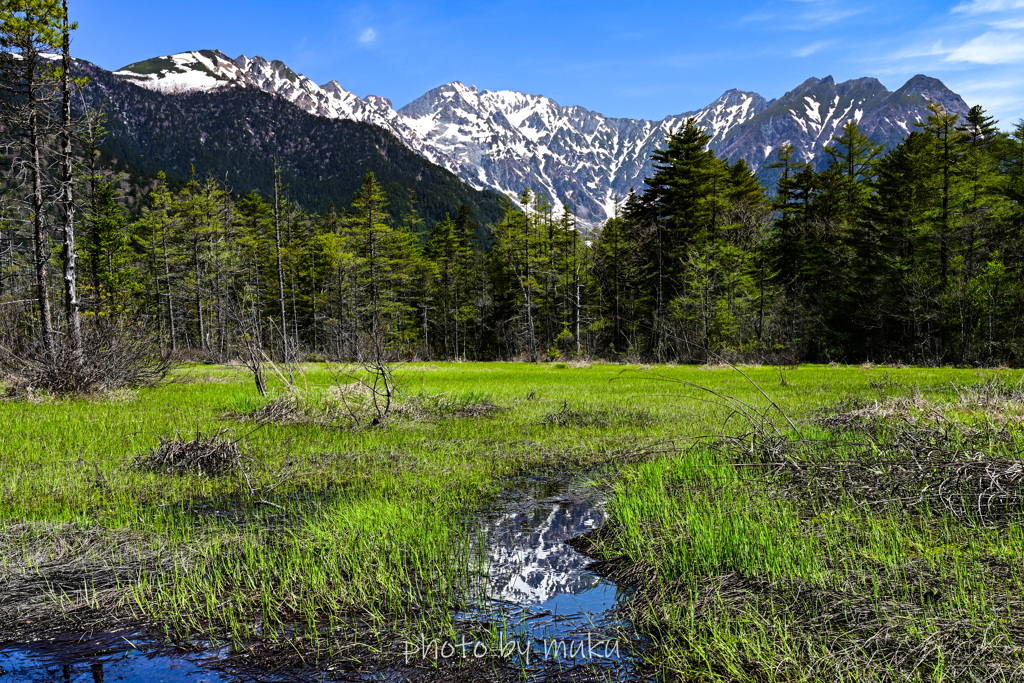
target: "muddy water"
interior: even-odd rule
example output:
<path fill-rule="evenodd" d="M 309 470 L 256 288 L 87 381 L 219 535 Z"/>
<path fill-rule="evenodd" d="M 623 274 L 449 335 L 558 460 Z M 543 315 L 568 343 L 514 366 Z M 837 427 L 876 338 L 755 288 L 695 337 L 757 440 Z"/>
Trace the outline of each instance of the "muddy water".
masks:
<path fill-rule="evenodd" d="M 587 489 L 571 480 L 532 479 L 516 483 L 479 522 L 486 555 L 486 571 L 479 576 L 481 598 L 455 618 L 460 632 L 449 641 L 409 643 L 399 660 L 360 680 L 415 680 L 417 668 L 431 668 L 437 660 L 496 656 L 508 666 L 525 671 L 527 679 L 544 679 L 553 668 L 561 670 L 585 667 L 599 670 L 604 678 L 621 681 L 633 678 L 629 650 L 632 643 L 627 624 L 618 619 L 617 608 L 629 594 L 587 569 L 590 561 L 564 542 L 601 526 L 605 520 L 604 506 Z M 45 643 L 0 647 L 0 681 L 148 682 L 188 683 L 252 680 L 296 681 L 337 680 L 338 672 L 318 674 L 306 669 L 293 675 L 278 671 L 270 679 L 254 671 L 240 677 L 216 670 L 216 653 L 185 655 L 159 648 L 130 633 L 60 639 Z"/>

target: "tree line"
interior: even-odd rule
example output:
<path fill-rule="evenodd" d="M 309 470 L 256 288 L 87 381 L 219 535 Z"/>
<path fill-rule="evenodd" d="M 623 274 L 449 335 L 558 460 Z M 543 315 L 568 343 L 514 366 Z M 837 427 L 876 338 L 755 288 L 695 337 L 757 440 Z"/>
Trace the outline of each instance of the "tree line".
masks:
<path fill-rule="evenodd" d="M 1008 135 L 978 106 L 962 117 L 932 105 L 927 116 L 898 147 L 886 153 L 849 121 L 825 149 L 829 163 L 821 172 L 796 158 L 789 145 L 780 150 L 774 196 L 769 198 L 741 161 L 729 166 L 706 151 L 708 136 L 689 121 L 656 156 L 656 171 L 641 195 L 630 197 L 623 214 L 606 225 L 596 248 L 601 318 L 613 327 L 606 348 L 639 350 L 654 358 L 700 360 L 710 351 L 725 355 L 801 360 L 979 364 L 1021 363 L 1024 301 L 1021 242 L 1024 232 L 1024 120 Z"/>
<path fill-rule="evenodd" d="M 745 162 L 726 163 L 708 150 L 709 137 L 691 118 L 654 155 L 654 173 L 602 227 L 581 226 L 572 210 L 528 189 L 506 201 L 501 220 L 481 226 L 465 205 L 430 225 L 418 215 L 415 196 L 402 197 L 398 216 L 372 172 L 354 195 L 327 212 L 312 213 L 292 202 L 274 158 L 265 160 L 274 173 L 273 193 L 236 195 L 211 177 L 173 184 L 160 175 L 139 208 L 127 210 L 122 179 L 99 164 L 103 113 L 73 118 L 68 101 L 82 84 L 68 77 L 69 24 L 65 2 L 2 3 L 3 166 L 7 174 L 0 210 L 0 344 L 21 354 L 81 353 L 82 327 L 108 322 L 146 331 L 163 355 L 230 360 L 253 350 L 281 360 L 365 358 L 369 354 L 425 359 L 551 359 L 576 357 L 691 362 L 720 358 L 773 362 L 832 361 L 985 364 L 1020 364 L 1024 349 L 1024 281 L 1020 246 L 1024 224 L 1024 120 L 1008 135 L 978 106 L 962 117 L 935 107 L 902 144 L 887 153 L 849 121 L 826 148 L 829 166 L 818 172 L 786 146 L 778 157 L 779 181 L 770 194 Z"/>

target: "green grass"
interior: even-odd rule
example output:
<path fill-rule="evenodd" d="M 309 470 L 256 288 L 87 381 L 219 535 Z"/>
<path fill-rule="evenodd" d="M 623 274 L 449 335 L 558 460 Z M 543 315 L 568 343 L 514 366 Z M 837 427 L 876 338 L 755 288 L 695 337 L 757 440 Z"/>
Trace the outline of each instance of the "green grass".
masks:
<path fill-rule="evenodd" d="M 908 600 L 916 585 L 899 574 L 912 562 L 961 583 L 949 614 L 975 613 L 982 624 L 1002 613 L 978 587 L 986 581 L 976 563 L 998 556 L 1020 563 L 1020 533 L 964 533 L 962 524 L 859 511 L 851 504 L 811 517 L 799 498 L 774 496 L 759 472 L 743 470 L 718 449 L 688 447 L 700 436 L 750 431 L 751 424 L 728 403 L 692 384 L 741 400 L 790 429 L 751 381 L 755 382 L 805 431 L 814 412 L 852 396 L 871 401 L 893 395 L 947 396 L 950 386 L 978 383 L 996 375 L 1016 381 L 1021 373 L 848 367 L 744 368 L 750 379 L 730 368 L 594 366 L 460 363 L 405 365 L 397 371 L 405 393 L 395 417 L 380 428 L 354 428 L 332 391 L 339 371 L 319 365 L 303 366 L 296 382 L 309 418 L 292 424 L 259 424 L 239 418 L 268 403 L 236 367 L 191 367 L 165 386 L 106 398 L 0 402 L 0 571 L 19 592 L 46 586 L 34 604 L 60 601 L 62 614 L 83 610 L 165 624 L 172 639 L 288 643 L 305 656 L 360 657 L 401 634 L 452 632 L 451 609 L 469 598 L 481 558 L 473 542 L 474 516 L 517 474 L 552 468 L 584 473 L 598 464 L 611 465 L 613 521 L 601 552 L 650 568 L 660 586 L 635 604 L 637 625 L 660 634 L 651 658 L 666 673 L 728 679 L 805 678 L 800 662 L 839 661 L 822 637 L 779 639 L 778 633 L 797 633 L 807 620 L 784 609 L 788 591 L 758 592 L 754 602 L 701 611 L 694 604 L 714 605 L 730 575 L 769 586 L 802 584 L 827 596 L 870 574 L 877 593 Z M 132 468 L 131 462 L 167 438 L 225 431 L 251 459 L 243 476 L 169 475 Z M 672 453 L 644 463 L 644 450 Z M 928 641 L 928 624 L 920 622 L 917 642 Z M 501 412 L 468 410 L 494 404 Z"/>
<path fill-rule="evenodd" d="M 906 390 L 887 382 L 888 396 L 855 403 L 853 428 L 829 435 L 812 424 L 802 425 L 802 436 L 752 435 L 749 440 L 699 444 L 687 452 L 640 465 L 617 484 L 608 522 L 593 550 L 611 560 L 610 569 L 639 590 L 629 612 L 637 626 L 654 635 L 651 666 L 666 677 L 688 680 L 786 681 L 801 680 L 1016 680 L 1024 666 L 1024 635 L 1017 626 L 1024 611 L 1024 507 L 1023 438 L 1020 417 L 1024 396 L 1016 374 L 1011 380 L 974 386 L 931 384 L 931 390 Z M 995 475 L 1005 488 L 991 486 Z"/>

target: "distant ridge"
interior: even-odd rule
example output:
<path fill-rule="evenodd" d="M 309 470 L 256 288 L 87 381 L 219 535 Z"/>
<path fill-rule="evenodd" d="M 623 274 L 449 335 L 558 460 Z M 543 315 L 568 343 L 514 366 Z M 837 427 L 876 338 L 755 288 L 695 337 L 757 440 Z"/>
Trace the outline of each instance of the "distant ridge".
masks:
<path fill-rule="evenodd" d="M 928 102 L 933 100 L 952 112 L 964 114 L 969 108 L 962 98 L 936 79 L 919 74 L 893 93 L 872 77 L 836 83 L 832 77 L 810 78 L 777 100 L 769 101 L 757 93 L 730 90 L 703 109 L 671 116 L 659 121 L 607 117 L 579 106 L 565 107 L 548 98 L 511 91 L 484 91 L 456 82 L 440 86 L 398 110 L 385 97 L 360 98 L 344 89 L 336 80 L 320 86 L 280 62 L 242 56 L 232 59 L 214 49 L 153 58 L 121 68 L 116 75 L 140 86 L 169 95 L 238 87 L 258 89 L 279 96 L 314 116 L 357 121 L 383 127 L 421 156 L 447 169 L 477 189 L 493 189 L 513 197 L 527 186 L 547 194 L 557 203 L 570 203 L 585 222 L 601 222 L 614 213 L 615 204 L 652 174 L 651 155 L 687 118 L 694 117 L 713 136 L 709 147 L 729 161 L 743 159 L 766 180 L 772 180 L 768 166 L 785 143 L 793 145 L 798 159 L 824 165 L 823 148 L 847 121 L 856 120 L 868 136 L 890 148 L 902 141 L 917 122 L 926 119 Z"/>

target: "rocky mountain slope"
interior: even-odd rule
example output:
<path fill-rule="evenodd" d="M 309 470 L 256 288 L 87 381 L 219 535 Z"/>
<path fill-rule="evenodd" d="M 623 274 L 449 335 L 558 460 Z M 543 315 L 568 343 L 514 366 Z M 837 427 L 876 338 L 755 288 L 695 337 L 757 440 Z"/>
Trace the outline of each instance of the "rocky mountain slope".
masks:
<path fill-rule="evenodd" d="M 105 109 L 108 134 L 103 142 L 104 152 L 151 176 L 162 170 L 174 179 L 187 179 L 193 169 L 201 177 L 212 175 L 238 194 L 255 189 L 269 196 L 273 190 L 273 161 L 277 159 L 289 197 L 308 210 L 326 211 L 335 205 L 340 211 L 348 206 L 366 174 L 373 171 L 389 196 L 391 214 L 399 219 L 411 209 L 409 190 L 415 193 L 416 208 L 428 227 L 449 213 L 455 215 L 461 203 L 469 206 L 480 223 L 494 223 L 502 214 L 502 198 L 493 191 L 477 191 L 446 170 L 418 155 L 387 130 L 360 122 L 299 111 L 287 101 L 260 88 L 216 88 L 238 75 L 225 63 L 200 62 L 199 66 L 169 72 L 165 62 L 155 66 L 164 76 L 158 89 L 139 88 L 88 62 L 75 61 L 76 74 L 90 77 L 82 93 L 87 106 Z"/>
<path fill-rule="evenodd" d="M 383 97 L 358 98 L 335 81 L 320 86 L 280 62 L 242 56 L 232 59 L 217 51 L 207 50 L 151 59 L 122 68 L 116 76 L 166 95 L 243 88 L 271 93 L 318 117 L 358 121 L 383 127 L 421 156 L 449 170 L 474 187 L 493 189 L 513 197 L 527 186 L 545 193 L 557 203 L 571 203 L 584 221 L 600 222 L 613 213 L 615 204 L 651 174 L 651 153 L 690 116 L 712 135 L 711 148 L 728 160 L 744 159 L 768 181 L 772 172 L 762 169 L 777 158 L 779 147 L 792 143 L 799 158 L 823 165 L 823 148 L 848 120 L 857 120 L 866 134 L 889 147 L 899 143 L 917 123 L 927 117 L 927 103 L 934 100 L 953 112 L 964 113 L 969 109 L 962 99 L 935 79 L 918 75 L 894 93 L 871 77 L 837 83 L 830 77 L 809 79 L 777 100 L 769 101 L 757 94 L 731 89 L 705 108 L 654 121 L 610 118 L 578 106 L 565 107 L 546 97 L 507 91 L 483 91 L 457 82 L 438 87 L 398 110 Z"/>

